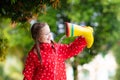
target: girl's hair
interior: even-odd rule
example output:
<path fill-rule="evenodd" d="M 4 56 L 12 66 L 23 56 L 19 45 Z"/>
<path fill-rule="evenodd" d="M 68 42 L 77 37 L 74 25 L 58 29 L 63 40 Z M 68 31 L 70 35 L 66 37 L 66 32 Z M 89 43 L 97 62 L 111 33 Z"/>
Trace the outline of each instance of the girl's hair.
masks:
<path fill-rule="evenodd" d="M 34 40 L 36 44 L 36 47 L 35 47 L 37 51 L 38 59 L 39 57 L 40 62 L 42 62 L 41 54 L 40 54 L 39 41 L 39 39 L 38 41 L 40 33 L 41 27 L 42 29 L 45 25 L 49 25 L 46 23 L 34 23 L 31 28 L 31 33 L 32 37 Z"/>

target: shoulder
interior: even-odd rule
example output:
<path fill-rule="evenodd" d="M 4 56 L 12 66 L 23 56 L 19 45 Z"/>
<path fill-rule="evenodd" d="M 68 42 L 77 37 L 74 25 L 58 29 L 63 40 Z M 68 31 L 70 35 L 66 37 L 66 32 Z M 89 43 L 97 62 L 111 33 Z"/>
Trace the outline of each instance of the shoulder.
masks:
<path fill-rule="evenodd" d="M 37 54 L 37 52 L 35 48 L 34 47 L 29 51 L 28 56 L 28 57 L 35 58 Z"/>
<path fill-rule="evenodd" d="M 59 49 L 60 48 L 68 47 L 68 44 L 57 43 L 56 45 Z"/>

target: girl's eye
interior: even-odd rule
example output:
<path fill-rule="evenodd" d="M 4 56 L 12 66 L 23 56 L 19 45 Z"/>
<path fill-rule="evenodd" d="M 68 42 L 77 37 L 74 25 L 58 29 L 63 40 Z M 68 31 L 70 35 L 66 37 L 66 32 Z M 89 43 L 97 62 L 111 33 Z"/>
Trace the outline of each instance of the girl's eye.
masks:
<path fill-rule="evenodd" d="M 48 32 L 50 33 L 42 34 L 40 35 L 42 36 L 46 35 L 46 36 L 50 34 L 52 32 Z"/>
<path fill-rule="evenodd" d="M 46 34 L 44 35 L 49 35 L 50 33 L 50 32 Z"/>

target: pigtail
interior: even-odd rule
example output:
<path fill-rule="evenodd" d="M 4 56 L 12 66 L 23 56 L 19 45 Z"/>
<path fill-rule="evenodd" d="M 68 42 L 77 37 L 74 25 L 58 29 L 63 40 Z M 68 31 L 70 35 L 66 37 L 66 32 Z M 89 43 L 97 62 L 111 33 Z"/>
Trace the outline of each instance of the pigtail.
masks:
<path fill-rule="evenodd" d="M 40 61 L 41 62 L 42 62 L 42 58 L 40 53 L 39 42 L 40 41 L 36 40 L 36 47 L 38 58 Z"/>
<path fill-rule="evenodd" d="M 53 50 L 54 49 L 55 49 L 54 45 L 55 43 L 52 39 L 51 41 Z"/>
<path fill-rule="evenodd" d="M 31 28 L 31 34 L 33 39 L 34 39 L 36 46 L 35 47 L 38 57 L 38 58 L 40 61 L 41 63 L 42 61 L 42 59 L 40 51 L 39 42 L 38 40 L 39 38 L 41 28 L 42 28 L 46 25 L 48 24 L 44 23 L 34 23 Z"/>

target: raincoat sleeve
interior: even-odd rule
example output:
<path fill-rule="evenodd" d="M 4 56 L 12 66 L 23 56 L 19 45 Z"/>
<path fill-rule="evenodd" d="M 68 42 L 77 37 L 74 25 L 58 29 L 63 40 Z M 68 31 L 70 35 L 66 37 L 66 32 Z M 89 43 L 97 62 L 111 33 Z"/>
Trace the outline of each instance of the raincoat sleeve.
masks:
<path fill-rule="evenodd" d="M 33 59 L 31 51 L 28 55 L 27 59 L 26 60 L 25 66 L 23 71 L 24 79 L 22 80 L 32 80 L 33 73 L 35 69 L 35 65 Z"/>
<path fill-rule="evenodd" d="M 65 60 L 78 54 L 86 47 L 87 43 L 85 39 L 86 38 L 79 36 L 81 37 L 76 38 L 72 43 L 68 44 L 59 44 L 59 55 L 60 55 L 64 58 L 62 59 L 66 59 Z"/>

